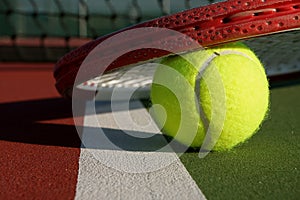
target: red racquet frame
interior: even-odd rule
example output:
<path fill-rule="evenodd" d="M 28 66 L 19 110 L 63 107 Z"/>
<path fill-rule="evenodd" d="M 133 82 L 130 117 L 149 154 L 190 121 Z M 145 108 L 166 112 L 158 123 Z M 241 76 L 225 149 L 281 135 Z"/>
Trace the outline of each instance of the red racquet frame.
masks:
<path fill-rule="evenodd" d="M 108 38 L 114 35 L 122 32 L 128 30 L 145 27 L 155 27 L 166 28 L 177 31 L 184 34 L 197 41 L 203 47 L 208 47 L 250 38 L 287 31 L 295 30 L 300 28 L 300 0 L 229 0 L 227 1 L 213 4 L 188 10 L 135 25 L 96 39 L 74 50 L 63 57 L 57 62 L 54 72 L 54 76 L 56 80 L 56 86 L 59 93 L 65 96 L 70 96 L 70 92 L 73 87 L 77 72 L 83 61 L 89 53 L 99 44 Z M 109 65 L 105 70 L 108 71 L 132 64 L 168 55 L 170 53 L 165 51 L 154 49 L 141 49 L 125 54 Z M 193 46 L 189 46 L 189 44 L 184 44 L 182 48 L 174 49 L 178 53 L 189 50 L 193 50 Z M 132 41 L 120 41 L 120 43 L 124 42 L 129 43 Z M 94 77 L 85 77 L 89 79 Z M 174 38 L 169 39 L 174 41 Z M 112 49 L 113 47 L 106 47 Z"/>

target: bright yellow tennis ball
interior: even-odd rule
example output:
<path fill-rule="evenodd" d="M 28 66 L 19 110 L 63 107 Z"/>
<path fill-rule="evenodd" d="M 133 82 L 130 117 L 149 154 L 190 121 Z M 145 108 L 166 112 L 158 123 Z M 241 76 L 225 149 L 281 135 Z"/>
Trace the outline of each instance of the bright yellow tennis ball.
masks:
<path fill-rule="evenodd" d="M 207 149 L 219 151 L 227 150 L 243 142 L 252 136 L 259 128 L 268 110 L 269 100 L 269 94 L 268 81 L 263 66 L 257 57 L 248 47 L 241 43 L 230 44 L 199 51 L 188 53 L 182 56 L 171 56 L 165 59 L 160 63 L 165 66 L 159 66 L 156 70 L 151 91 L 151 98 L 153 106 L 151 113 L 153 117 L 163 133 L 190 147 L 199 148 L 205 143 Z"/>

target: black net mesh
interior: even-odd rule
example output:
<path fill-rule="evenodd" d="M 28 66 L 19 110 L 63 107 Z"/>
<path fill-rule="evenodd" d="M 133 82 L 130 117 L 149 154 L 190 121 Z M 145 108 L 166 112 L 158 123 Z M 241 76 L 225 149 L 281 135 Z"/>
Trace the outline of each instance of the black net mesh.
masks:
<path fill-rule="evenodd" d="M 210 0 L 183 0 L 179 1 L 171 0 L 153 0 L 149 1 L 145 0 L 63 0 L 0 0 L 0 61 L 55 61 L 70 50 L 83 44 L 89 40 L 137 23 L 154 18 L 191 8 L 217 2 Z"/>

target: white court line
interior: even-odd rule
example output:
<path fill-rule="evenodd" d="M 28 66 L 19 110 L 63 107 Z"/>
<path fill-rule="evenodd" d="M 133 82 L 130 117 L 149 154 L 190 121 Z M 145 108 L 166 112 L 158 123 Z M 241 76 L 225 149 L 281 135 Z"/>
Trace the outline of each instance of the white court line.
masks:
<path fill-rule="evenodd" d="M 148 126 L 148 130 L 138 133 L 134 125 L 123 124 L 121 129 L 116 123 L 111 112 L 107 110 L 108 105 L 103 104 L 98 106 L 100 112 L 97 116 L 98 121 L 103 129 L 105 129 L 107 135 L 103 134 L 102 137 L 97 122 L 90 114 L 88 110 L 84 118 L 84 123 L 85 127 L 82 134 L 82 141 L 86 148 L 81 148 L 79 163 L 79 172 L 75 199 L 128 199 L 132 200 L 137 199 L 206 199 L 203 194 L 178 158 L 174 152 L 165 150 L 161 152 L 150 152 L 155 144 L 164 145 L 165 141 L 157 131 L 156 126 L 152 128 Z M 149 120 L 149 114 L 139 101 L 131 111 L 129 112 L 132 118 L 142 123 Z M 139 143 L 127 137 L 120 129 L 130 130 L 128 134 L 142 134 L 144 138 L 146 134 L 153 136 L 158 136 L 148 141 Z M 107 141 L 104 138 L 108 135 L 113 135 L 109 138 L 116 143 L 120 142 L 123 148 L 128 148 L 128 150 L 115 149 L 109 146 Z M 115 113 L 121 116 L 127 111 L 115 111 Z M 99 140 L 104 143 L 99 145 Z M 94 137 L 94 141 L 88 140 Z"/>

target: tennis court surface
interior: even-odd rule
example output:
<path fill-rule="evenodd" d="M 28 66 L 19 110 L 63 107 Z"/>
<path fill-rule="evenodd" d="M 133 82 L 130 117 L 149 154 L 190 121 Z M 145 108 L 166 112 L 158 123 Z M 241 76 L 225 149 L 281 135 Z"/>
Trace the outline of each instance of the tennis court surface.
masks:
<path fill-rule="evenodd" d="M 159 176 L 154 173 L 147 173 L 139 177 L 133 174 L 120 174 L 120 172 L 108 169 L 87 153 L 85 149 L 80 149 L 81 143 L 73 123 L 71 107 L 71 102 L 61 98 L 53 87 L 54 81 L 52 77 L 52 64 L 31 64 L 26 65 L 22 64 L 9 65 L 2 64 L 0 69 L 1 91 L 1 131 L 0 172 L 1 198 L 44 199 L 72 199 L 78 195 L 82 197 L 95 197 L 94 194 L 101 195 L 113 195 L 108 197 L 126 197 L 131 198 L 152 195 L 154 199 L 168 197 L 166 190 L 172 189 L 172 195 L 183 197 L 190 194 L 193 185 L 190 178 L 194 180 L 207 199 L 246 199 L 250 198 L 261 199 L 297 199 L 299 195 L 300 165 L 299 155 L 300 151 L 299 143 L 300 85 L 296 84 L 283 87 L 272 88 L 270 112 L 260 131 L 254 137 L 244 144 L 228 152 L 218 153 L 211 153 L 203 159 L 198 158 L 198 152 L 188 152 L 179 157 L 184 166 L 179 163 L 169 171 L 160 172 Z M 192 186 L 187 187 L 175 184 L 176 181 L 187 182 Z M 166 179 L 172 182 L 161 185 Z M 100 188 L 109 189 L 109 194 Z M 193 188 L 192 192 L 197 193 L 197 188 Z M 164 176 L 164 173 L 170 173 L 169 177 Z M 186 174 L 185 169 L 189 172 L 191 177 Z M 148 187 L 152 187 L 151 191 L 144 188 Z M 89 180 L 81 180 L 86 176 Z M 117 181 L 113 176 L 120 177 Z M 114 184 L 108 180 L 115 180 Z M 136 187 L 142 184 L 142 188 Z M 99 194 L 98 190 L 104 192 Z"/>

